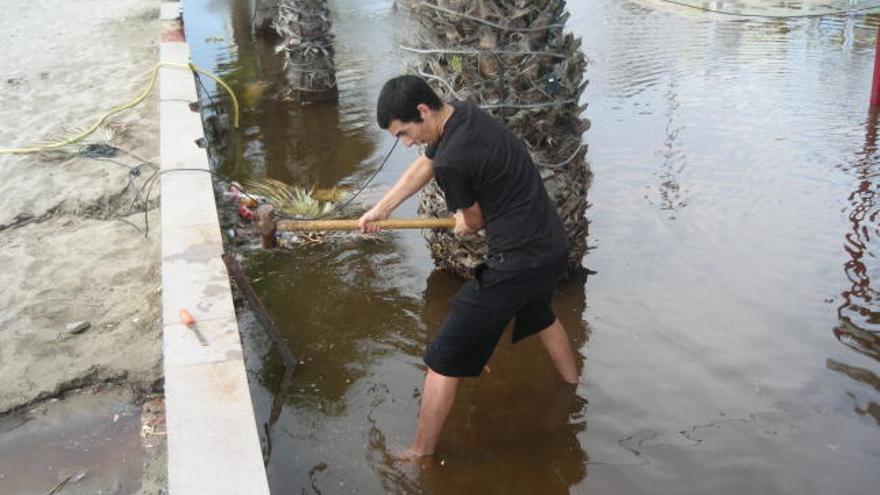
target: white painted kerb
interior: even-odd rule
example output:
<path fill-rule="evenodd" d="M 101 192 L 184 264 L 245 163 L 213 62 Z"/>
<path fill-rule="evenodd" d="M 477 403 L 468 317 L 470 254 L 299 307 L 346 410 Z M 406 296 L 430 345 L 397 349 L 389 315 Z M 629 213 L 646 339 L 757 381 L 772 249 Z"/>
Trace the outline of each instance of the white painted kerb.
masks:
<path fill-rule="evenodd" d="M 198 171 L 165 172 L 161 177 L 161 218 L 163 337 L 168 457 L 169 491 L 171 495 L 269 494 L 252 402 L 248 387 L 240 339 L 227 271 L 221 258 L 222 245 L 210 173 Z M 199 115 L 189 109 L 189 103 L 197 100 L 193 76 L 189 70 L 163 67 L 160 71 L 160 146 L 162 171 L 185 168 L 209 171 L 208 155 L 193 142 L 204 135 Z M 189 50 L 186 42 L 162 42 L 161 61 L 182 64 L 189 63 Z M 209 345 L 202 345 L 193 330 L 180 323 L 179 310 L 186 308 L 197 321 L 196 327 Z M 161 19 L 172 20 L 180 17 L 180 3 L 162 3 Z"/>

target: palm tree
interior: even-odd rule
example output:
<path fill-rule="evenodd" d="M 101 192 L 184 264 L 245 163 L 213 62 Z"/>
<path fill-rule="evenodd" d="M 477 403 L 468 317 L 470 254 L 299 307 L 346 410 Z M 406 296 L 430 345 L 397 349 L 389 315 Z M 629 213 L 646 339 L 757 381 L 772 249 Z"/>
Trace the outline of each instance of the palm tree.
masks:
<path fill-rule="evenodd" d="M 471 101 L 506 123 L 526 144 L 563 222 L 571 248 L 567 274 L 579 269 L 587 249 L 586 240 L 588 224 L 584 213 L 588 206 L 586 195 L 591 176 L 585 157 L 587 148 L 580 138 L 589 127 L 589 121 L 581 117 L 584 107 L 578 102 L 587 82 L 583 77 L 587 63 L 578 38 L 563 32 L 567 14 L 564 0 L 425 0 L 411 0 L 410 7 L 417 24 L 415 46 L 403 46 L 402 50 L 417 54 L 417 62 L 411 65 L 410 71 L 428 80 L 442 98 Z M 424 233 L 436 265 L 466 276 L 484 257 L 487 249 L 484 236 L 476 235 L 458 240 L 447 231 L 435 230 Z M 429 216 L 448 216 L 440 188 L 433 182 L 424 189 L 419 208 L 421 214 Z"/>

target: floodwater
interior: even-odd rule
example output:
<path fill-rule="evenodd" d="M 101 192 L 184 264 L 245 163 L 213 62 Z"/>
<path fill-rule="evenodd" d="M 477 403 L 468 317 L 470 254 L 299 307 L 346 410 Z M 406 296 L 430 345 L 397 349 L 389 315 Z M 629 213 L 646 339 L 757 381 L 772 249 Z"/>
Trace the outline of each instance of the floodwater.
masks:
<path fill-rule="evenodd" d="M 779 18 L 741 17 L 696 10 L 661 1 L 587 0 L 571 3 L 569 24 L 589 58 L 587 100 L 589 159 L 595 177 L 589 193 L 590 251 L 583 263 L 597 274 L 564 282 L 553 304 L 577 347 L 582 383 L 575 389 L 561 384 L 537 342 L 501 343 L 482 378 L 464 381 L 435 459 L 414 465 L 391 462 L 387 451 L 408 443 L 415 428 L 423 368 L 420 358 L 462 281 L 434 270 L 418 232 L 395 232 L 379 240 L 357 238 L 283 252 L 245 254 L 244 264 L 299 363 L 289 386 L 281 388 L 282 362 L 248 312 L 241 316 L 260 434 L 268 446 L 267 469 L 273 493 L 671 493 L 858 494 L 875 492 L 880 483 L 880 310 L 877 300 L 878 173 L 877 120 L 867 109 L 879 16 L 869 15 Z M 406 37 L 406 9 L 394 10 L 391 1 L 331 0 L 340 86 L 340 104 L 301 106 L 258 98 L 245 105 L 242 128 L 234 135 L 221 170 L 236 177 L 266 174 L 301 185 L 357 184 L 375 170 L 392 143 L 373 123 L 373 106 L 382 81 L 405 70 L 398 46 Z M 239 93 L 268 85 L 279 72 L 268 45 L 254 41 L 247 28 L 247 0 L 186 0 L 187 32 L 196 63 L 224 74 Z M 413 150 L 397 150 L 375 180 L 388 186 L 414 156 Z M 413 217 L 416 203 L 408 202 L 397 213 Z"/>
<path fill-rule="evenodd" d="M 136 493 L 140 489 L 145 453 L 140 440 L 141 412 L 127 393 L 115 391 L 77 393 L 60 401 L 48 401 L 0 418 L 0 432 L 3 436 L 3 447 L 0 451 L 0 485 L 3 494 L 97 494 L 101 493 L 120 494 Z"/>

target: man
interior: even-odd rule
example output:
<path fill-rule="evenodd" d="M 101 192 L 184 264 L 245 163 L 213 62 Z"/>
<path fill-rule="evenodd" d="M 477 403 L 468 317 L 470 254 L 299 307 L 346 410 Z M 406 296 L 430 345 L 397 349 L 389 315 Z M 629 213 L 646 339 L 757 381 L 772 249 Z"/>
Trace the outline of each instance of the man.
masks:
<path fill-rule="evenodd" d="M 423 390 L 418 429 L 412 445 L 400 455 L 406 459 L 434 454 L 441 429 L 452 406 L 460 377 L 479 376 L 507 324 L 515 318 L 513 342 L 536 333 L 565 382 L 578 383 L 578 372 L 567 334 L 549 306 L 557 279 L 563 268 L 568 248 L 562 225 L 523 142 L 502 124 L 474 105 L 463 102 L 443 103 L 426 82 L 416 76 L 401 76 L 387 81 L 379 96 L 377 108 L 378 124 L 407 145 L 427 145 L 425 154 L 417 158 L 379 202 L 358 220 L 362 232 L 375 233 L 380 229 L 370 222 L 386 219 L 395 208 L 434 178 L 444 192 L 448 210 L 455 213 L 454 235 L 466 235 L 486 227 L 489 246 L 488 261 L 476 269 L 475 278 L 464 285 L 453 300 L 451 313 L 428 348 L 424 360 L 428 368 Z"/>

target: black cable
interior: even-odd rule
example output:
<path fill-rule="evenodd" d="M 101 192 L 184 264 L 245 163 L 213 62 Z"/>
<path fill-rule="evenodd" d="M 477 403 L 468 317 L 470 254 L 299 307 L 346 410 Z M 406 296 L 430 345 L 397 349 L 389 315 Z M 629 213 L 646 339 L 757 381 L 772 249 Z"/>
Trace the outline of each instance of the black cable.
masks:
<path fill-rule="evenodd" d="M 215 97 L 214 93 L 208 90 L 198 73 L 194 73 L 196 82 L 201 89 L 198 93 L 200 101 L 203 95 L 208 101 L 207 108 L 209 108 L 215 118 L 220 119 L 221 115 L 220 109 L 222 108 L 219 102 Z M 224 149 L 229 145 L 224 132 L 219 132 L 219 135 L 207 136 L 207 129 L 206 130 L 206 137 L 214 138 L 212 140 L 219 142 L 219 148 Z M 208 128 L 206 125 L 207 118 L 200 112 L 203 128 Z M 211 128 L 210 131 L 214 131 L 216 129 Z"/>
<path fill-rule="evenodd" d="M 124 163 L 118 161 L 110 158 L 98 157 L 88 157 L 88 158 L 99 161 L 103 161 L 110 162 L 123 167 L 129 169 L 130 173 L 135 170 L 137 170 L 137 172 L 133 174 L 136 176 L 140 175 L 140 167 L 146 165 L 152 167 L 157 170 L 159 168 L 155 163 L 145 161 L 141 162 L 134 166 Z"/>
<path fill-rule="evenodd" d="M 158 170 L 146 180 L 139 192 L 143 193 L 146 188 L 146 195 L 140 194 L 143 198 L 144 208 L 144 238 L 148 237 L 149 233 L 148 213 L 149 209 L 149 199 L 153 185 L 161 175 L 168 172 L 181 171 L 197 171 L 206 172 L 230 184 L 232 180 L 212 170 L 191 168 L 174 169 L 161 171 L 153 164 L 146 162 Z M 360 195 L 384 167 L 399 142 L 397 139 L 379 166 L 355 193 L 343 203 L 337 205 L 327 213 L 311 218 L 315 220 L 325 218 L 337 213 L 350 204 Z M 201 90 L 199 97 L 204 96 L 208 101 L 208 107 L 219 117 L 217 109 L 219 105 L 211 91 L 209 91 L 198 74 L 194 73 L 196 83 Z M 219 139 L 221 147 L 225 147 L 225 136 L 214 136 Z M 243 195 L 257 202 L 257 200 L 242 190 Z M 111 160 L 106 160 L 123 166 L 127 165 Z M 138 198 L 134 198 L 131 207 Z M 129 154 L 126 150 L 121 150 Z"/>
<path fill-rule="evenodd" d="M 325 218 L 340 211 L 345 207 L 352 203 L 354 199 L 366 189 L 382 169 L 387 162 L 399 142 L 399 138 L 397 138 L 389 151 L 379 166 L 363 184 L 348 200 L 341 204 L 334 207 L 331 211 L 313 218 L 310 220 L 317 220 Z"/>
<path fill-rule="evenodd" d="M 146 193 L 144 197 L 144 238 L 148 237 L 149 233 L 148 213 L 149 211 L 149 199 L 153 185 L 155 184 L 160 176 L 166 173 L 188 171 L 203 172 L 208 173 L 226 182 L 232 182 L 230 179 L 217 172 L 210 170 L 198 168 L 180 168 L 158 171 L 149 177 L 140 190 L 146 189 Z M 382 169 L 392 154 L 399 142 L 398 137 L 384 158 L 380 165 L 354 194 L 345 202 L 335 206 L 331 211 L 316 217 L 312 217 L 311 220 L 317 220 L 325 218 L 340 211 L 343 208 L 349 205 L 358 195 L 362 193 Z M 242 190 L 242 194 L 256 202 L 257 200 Z"/>
<path fill-rule="evenodd" d="M 141 167 L 148 166 L 158 171 L 159 167 L 154 163 L 146 161 L 142 161 L 134 166 L 106 157 L 84 155 L 85 158 L 89 158 L 98 161 L 103 161 L 112 163 L 130 170 L 126 177 L 126 183 L 119 195 L 120 199 L 134 184 L 134 179 L 141 176 Z M 121 214 L 117 212 L 112 212 L 110 217 L 129 225 L 147 237 L 148 234 L 141 228 L 125 218 L 126 214 Z M 142 189 L 140 189 L 128 207 L 129 215 L 133 212 L 134 206 L 138 199 L 142 198 Z M 133 153 L 113 147 L 133 156 Z M 155 172 L 147 181 L 150 181 L 156 174 Z M 144 207 L 146 210 L 146 202 Z"/>
<path fill-rule="evenodd" d="M 384 167 L 399 142 L 399 137 L 394 143 L 379 166 L 355 193 L 343 203 L 335 206 L 330 211 L 315 217 L 310 218 L 310 220 L 317 220 L 326 218 L 337 213 L 350 204 L 360 195 Z M 219 116 L 219 114 L 216 110 L 219 106 L 212 93 L 207 89 L 198 73 L 194 73 L 197 84 L 201 88 L 200 95 L 205 95 L 209 102 L 209 107 L 211 107 L 215 114 Z M 221 149 L 226 146 L 225 136 L 221 135 L 219 137 Z M 227 182 L 234 182 L 215 172 L 210 173 Z M 256 199 L 248 195 L 244 190 L 240 192 L 256 202 Z M 149 195 L 148 191 L 147 200 Z"/>
<path fill-rule="evenodd" d="M 115 146 L 114 145 L 114 149 L 115 149 L 124 153 L 134 158 L 139 161 L 141 165 L 147 165 L 153 168 L 157 170 L 160 168 L 155 163 L 148 160 L 129 150 Z"/>
<path fill-rule="evenodd" d="M 148 212 L 149 198 L 153 184 L 155 184 L 160 176 L 166 173 L 177 172 L 203 172 L 208 173 L 221 179 L 222 180 L 229 182 L 225 177 L 211 170 L 198 168 L 178 168 L 158 171 L 146 182 L 142 188 L 146 187 L 146 193 L 144 201 L 144 237 L 147 238 L 149 234 Z"/>

